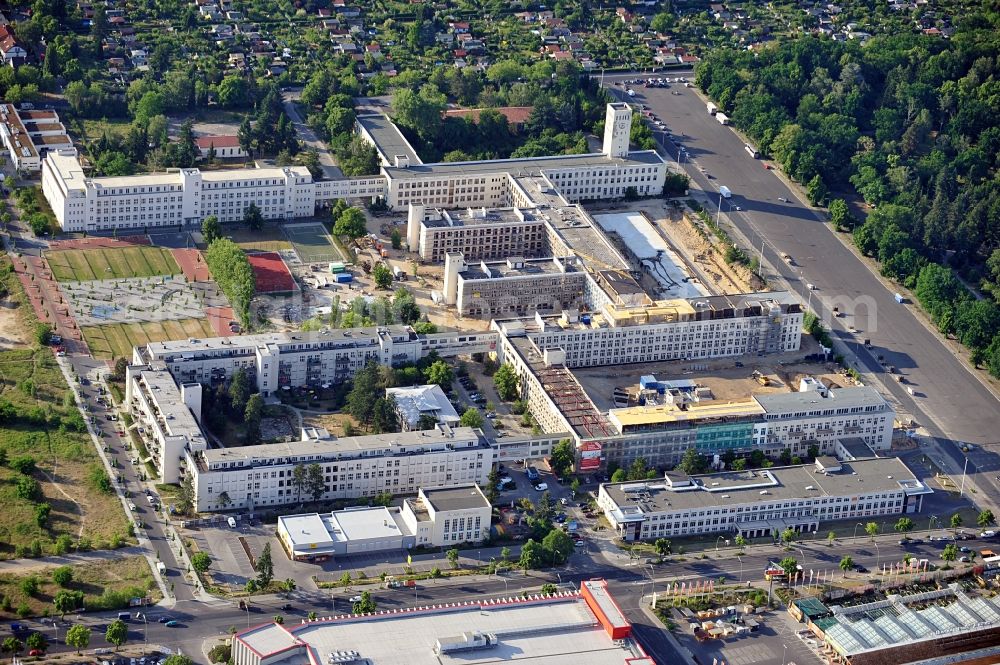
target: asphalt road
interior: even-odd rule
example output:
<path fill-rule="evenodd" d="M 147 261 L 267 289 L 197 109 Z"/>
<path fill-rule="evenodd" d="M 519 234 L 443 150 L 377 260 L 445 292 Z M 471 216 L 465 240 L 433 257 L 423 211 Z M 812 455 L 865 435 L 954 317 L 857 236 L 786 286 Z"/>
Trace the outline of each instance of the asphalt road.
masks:
<path fill-rule="evenodd" d="M 760 582 L 767 563 L 791 555 L 808 571 L 842 575 L 838 567 L 841 557 L 849 553 L 857 563 L 874 570 L 884 563 L 900 561 L 905 552 L 941 564 L 939 554 L 945 543 L 929 542 L 900 546 L 896 536 L 880 536 L 874 541 L 859 533 L 857 538 L 844 539 L 831 546 L 823 539 L 798 542 L 787 552 L 771 546 L 755 546 L 739 557 L 734 550 L 723 550 L 704 559 L 691 556 L 652 566 L 639 559 L 631 565 L 624 558 L 619 566 L 611 566 L 597 554 L 591 557 L 574 557 L 570 566 L 525 576 L 514 571 L 505 576 L 478 577 L 420 582 L 416 590 L 385 590 L 372 585 L 326 591 L 295 591 L 288 597 L 271 596 L 254 598 L 249 613 L 234 603 L 222 601 L 210 604 L 181 599 L 172 609 L 148 608 L 145 623 L 134 615 L 129 625 L 129 644 L 146 642 L 177 648 L 199 661 L 204 648 L 227 636 L 232 628 L 241 629 L 271 620 L 274 615 L 282 615 L 288 624 L 298 623 L 312 610 L 320 616 L 350 612 L 349 597 L 369 589 L 379 609 L 403 608 L 430 604 L 519 595 L 526 590 L 537 590 L 545 582 L 578 584 L 583 580 L 598 577 L 606 579 L 619 606 L 634 625 L 641 645 L 660 663 L 681 661 L 659 626 L 641 609 L 654 591 L 663 591 L 667 582 L 699 579 Z M 83 623 L 94 628 L 89 649 L 105 647 L 102 627 L 115 618 L 114 612 L 71 616 L 57 628 L 61 638 L 70 624 Z M 32 630 L 40 630 L 53 638 L 53 626 L 29 621 L 24 623 Z M 985 546 L 984 541 L 974 540 L 961 543 L 975 550 Z M 53 644 L 49 652 L 68 651 L 64 643 Z M 166 627 L 159 618 L 177 620 L 177 627 Z M 850 577 L 865 578 L 866 574 L 850 573 Z M 780 661 L 780 652 L 774 654 L 774 663 Z M 292 609 L 281 609 L 287 602 Z"/>
<path fill-rule="evenodd" d="M 296 103 L 301 95 L 301 89 L 296 88 L 282 94 L 282 98 L 285 111 L 295 128 L 299 138 L 307 147 L 314 149 L 317 153 L 322 170 L 326 179 L 341 179 L 345 177 L 341 169 L 337 165 L 326 144 L 318 138 L 314 131 L 309 127 L 301 116 Z"/>
<path fill-rule="evenodd" d="M 917 305 L 896 303 L 892 293 L 870 269 L 837 239 L 820 213 L 799 200 L 790 186 L 746 152 L 741 137 L 708 114 L 703 99 L 692 89 L 673 83 L 669 89 L 632 86 L 636 96 L 625 97 L 625 88 L 614 82 L 634 75 L 607 76 L 604 83 L 620 98 L 636 104 L 644 104 L 666 124 L 667 130 L 688 152 L 681 163 L 692 180 L 692 194 L 701 199 L 711 214 L 716 214 L 720 203 L 719 186 L 725 184 L 733 191 L 732 199 L 722 201 L 722 222 L 734 224 L 759 253 L 763 241 L 763 256 L 803 300 L 825 316 L 828 325 L 856 354 L 862 370 L 881 374 L 892 398 L 934 436 L 975 443 L 988 443 L 1000 441 L 1000 402 L 936 336 L 921 324 L 910 310 Z M 904 386 L 890 380 L 876 356 L 898 369 L 916 393 L 912 397 Z M 679 148 L 658 131 L 668 154 L 676 160 Z M 835 319 L 829 314 L 836 305 L 846 316 Z M 779 256 L 783 251 L 791 256 L 795 265 L 789 265 Z M 871 340 L 871 352 L 862 345 L 865 339 Z"/>

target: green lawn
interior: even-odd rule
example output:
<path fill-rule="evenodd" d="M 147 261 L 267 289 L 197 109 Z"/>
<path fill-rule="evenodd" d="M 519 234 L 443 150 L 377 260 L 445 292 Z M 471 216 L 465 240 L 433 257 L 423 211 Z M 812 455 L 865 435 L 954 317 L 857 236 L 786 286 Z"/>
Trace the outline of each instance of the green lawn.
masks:
<path fill-rule="evenodd" d="M 59 281 L 87 281 L 117 278 L 148 277 L 152 276 L 180 274 L 180 270 L 169 250 L 162 247 L 134 246 L 114 249 L 104 248 L 81 250 L 62 250 L 47 252 L 45 256 L 52 270 L 54 277 Z"/>

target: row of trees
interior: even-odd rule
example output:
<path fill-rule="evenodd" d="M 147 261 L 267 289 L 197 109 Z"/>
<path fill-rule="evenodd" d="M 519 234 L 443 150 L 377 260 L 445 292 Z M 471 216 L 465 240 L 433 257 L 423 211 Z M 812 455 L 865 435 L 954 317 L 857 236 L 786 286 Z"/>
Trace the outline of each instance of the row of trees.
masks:
<path fill-rule="evenodd" d="M 987 55 L 997 51 L 1000 16 L 986 9 L 969 12 L 956 21 L 956 32 L 952 40 L 907 33 L 885 34 L 861 44 L 801 38 L 757 54 L 734 49 L 718 49 L 705 56 L 695 79 L 745 133 L 807 188 L 813 203 L 825 203 L 829 189 L 852 187 L 875 209 L 860 226 L 842 200 L 831 202 L 830 219 L 838 229 L 852 230 L 857 247 L 880 262 L 882 273 L 913 289 L 943 332 L 954 334 L 969 347 L 976 364 L 985 363 L 993 374 L 1000 377 L 1000 314 L 995 304 L 1000 296 L 1000 182 L 995 178 L 1000 161 L 1000 125 L 989 111 L 991 82 L 1000 74 L 1000 62 Z M 979 304 L 943 265 L 952 267 L 968 282 L 979 285 L 988 298 Z"/>
<path fill-rule="evenodd" d="M 245 252 L 234 242 L 225 238 L 216 238 L 209 246 L 205 254 L 205 260 L 215 280 L 228 299 L 244 327 L 248 327 L 250 320 L 250 305 L 255 292 L 255 280 L 253 271 Z"/>

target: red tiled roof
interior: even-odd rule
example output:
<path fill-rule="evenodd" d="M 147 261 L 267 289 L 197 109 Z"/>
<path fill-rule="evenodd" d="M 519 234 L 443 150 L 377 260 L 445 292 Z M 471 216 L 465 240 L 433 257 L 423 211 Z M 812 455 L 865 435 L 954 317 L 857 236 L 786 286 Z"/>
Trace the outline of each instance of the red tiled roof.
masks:
<path fill-rule="evenodd" d="M 223 148 L 239 147 L 240 143 L 238 137 L 234 135 L 208 135 L 196 137 L 195 143 L 200 148 L 209 149 L 213 144 L 216 149 Z"/>

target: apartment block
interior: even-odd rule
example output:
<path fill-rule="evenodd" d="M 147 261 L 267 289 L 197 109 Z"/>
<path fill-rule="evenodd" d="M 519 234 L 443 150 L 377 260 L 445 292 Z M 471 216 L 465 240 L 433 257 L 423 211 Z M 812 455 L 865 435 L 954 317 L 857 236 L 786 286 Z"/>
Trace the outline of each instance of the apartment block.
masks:
<path fill-rule="evenodd" d="M 301 496 L 292 481 L 294 468 L 298 465 L 318 464 L 322 470 L 326 490 L 319 500 L 352 499 L 388 492 L 395 494 L 414 494 L 422 487 L 434 487 L 473 483 L 486 484 L 495 453 L 478 429 L 440 425 L 433 430 L 338 438 L 319 436 L 292 443 L 280 443 L 224 449 L 188 450 L 185 457 L 185 466 L 192 471 L 198 512 L 218 510 L 226 507 L 248 509 L 301 502 Z"/>
<path fill-rule="evenodd" d="M 15 168 L 20 171 L 35 172 L 41 168 L 41 160 L 50 151 L 72 148 L 72 143 L 55 110 L 43 110 L 17 109 L 14 104 L 4 103 L 0 105 L 0 138 L 8 152 Z"/>

